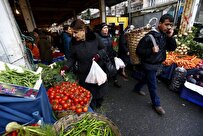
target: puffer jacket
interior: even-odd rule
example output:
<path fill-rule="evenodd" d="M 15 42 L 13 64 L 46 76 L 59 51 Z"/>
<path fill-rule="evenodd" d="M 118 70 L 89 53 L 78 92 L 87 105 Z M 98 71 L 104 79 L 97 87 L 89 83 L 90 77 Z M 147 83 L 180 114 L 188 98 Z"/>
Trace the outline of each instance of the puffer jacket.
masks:
<path fill-rule="evenodd" d="M 96 35 L 104 45 L 105 46 L 105 50 L 111 60 L 112 59 L 116 56 L 117 56 L 117 54 L 115 50 L 113 49 L 112 44 L 112 37 L 111 39 L 110 35 L 106 36 L 103 36 L 101 33 L 97 34 L 96 32 Z"/>
<path fill-rule="evenodd" d="M 143 64 L 149 68 L 147 69 L 150 69 L 157 65 L 160 65 L 166 58 L 166 51 L 174 51 L 176 48 L 177 47 L 175 39 L 171 37 L 167 37 L 167 35 L 165 33 L 159 32 L 152 30 L 154 31 L 151 31 L 142 38 L 139 43 L 136 50 L 136 54 L 140 57 L 141 61 L 141 64 Z M 153 46 L 154 46 L 152 41 L 148 34 L 152 34 L 154 37 L 156 42 L 159 47 L 159 51 L 158 53 L 154 53 L 152 50 Z"/>

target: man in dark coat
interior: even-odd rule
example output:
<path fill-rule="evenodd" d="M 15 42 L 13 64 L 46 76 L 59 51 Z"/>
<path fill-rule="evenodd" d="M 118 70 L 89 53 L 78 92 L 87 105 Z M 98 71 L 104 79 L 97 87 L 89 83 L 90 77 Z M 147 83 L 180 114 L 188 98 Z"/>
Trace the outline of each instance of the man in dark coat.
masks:
<path fill-rule="evenodd" d="M 157 84 L 156 73 L 161 64 L 166 58 L 166 50 L 170 51 L 174 51 L 177 47 L 175 39 L 172 37 L 174 32 L 173 27 L 173 18 L 170 14 L 166 14 L 161 17 L 157 28 L 155 28 L 142 38 L 139 43 L 136 50 L 137 55 L 141 58 L 141 65 L 143 70 L 145 74 L 145 77 L 136 84 L 134 88 L 134 91 L 138 91 L 137 92 L 142 95 L 146 94 L 141 90 L 144 85 L 147 84 L 151 99 L 152 100 L 152 104 L 156 112 L 162 115 L 165 114 L 165 111 L 162 107 L 160 103 L 160 99 L 158 95 L 157 94 Z M 149 35 L 149 34 L 153 35 L 158 46 L 154 46 L 152 40 Z"/>
<path fill-rule="evenodd" d="M 69 25 L 66 25 L 66 27 L 65 25 L 63 29 L 65 30 L 61 33 L 62 47 L 62 51 L 65 55 L 65 56 L 67 60 L 70 56 L 71 52 L 70 50 L 71 42 L 72 36 L 71 38 L 72 33 L 71 29 Z"/>
<path fill-rule="evenodd" d="M 80 85 L 88 90 L 92 93 L 93 97 L 90 105 L 93 109 L 97 107 L 100 107 L 103 100 L 103 98 L 107 91 L 107 83 L 105 83 L 99 86 L 95 84 L 86 83 L 85 80 L 90 70 L 92 63 L 93 59 L 99 63 L 100 60 L 99 60 L 103 53 L 100 52 L 105 52 L 104 47 L 104 45 L 96 38 L 95 34 L 88 29 L 87 28 L 82 20 L 78 19 L 74 21 L 73 21 L 71 25 L 73 36 L 73 42 L 71 46 L 71 53 L 70 57 L 67 61 L 67 69 L 69 69 L 74 66 L 77 61 L 78 68 L 78 72 L 79 82 Z"/>

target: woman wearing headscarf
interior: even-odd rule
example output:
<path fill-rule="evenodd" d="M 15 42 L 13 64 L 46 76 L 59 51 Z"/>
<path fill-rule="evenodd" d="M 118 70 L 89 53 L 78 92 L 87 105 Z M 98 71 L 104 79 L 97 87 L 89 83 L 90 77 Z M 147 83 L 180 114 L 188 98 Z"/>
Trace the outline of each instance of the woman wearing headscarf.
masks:
<path fill-rule="evenodd" d="M 108 57 L 109 57 L 111 62 L 115 65 L 114 57 L 118 56 L 117 55 L 116 51 L 113 49 L 112 42 L 112 38 L 109 33 L 108 25 L 106 23 L 102 23 L 100 27 L 100 31 L 97 35 L 97 36 L 101 41 L 104 45 L 105 46 L 105 50 L 107 53 Z M 117 78 L 117 74 L 116 73 L 113 77 L 112 75 L 112 78 L 114 82 L 114 86 L 120 88 L 121 86 L 118 82 Z"/>

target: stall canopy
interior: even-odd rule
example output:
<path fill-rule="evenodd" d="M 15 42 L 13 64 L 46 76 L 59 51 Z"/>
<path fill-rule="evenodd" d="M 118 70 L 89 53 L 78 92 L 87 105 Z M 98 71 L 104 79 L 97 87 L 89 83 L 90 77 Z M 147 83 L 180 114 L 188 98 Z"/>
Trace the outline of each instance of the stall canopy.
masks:
<path fill-rule="evenodd" d="M 33 14 L 36 25 L 38 27 L 42 28 L 46 27 L 50 27 L 52 23 L 57 23 L 59 24 L 76 15 L 80 13 L 86 9 L 91 8 L 95 8 L 99 9 L 99 0 L 26 0 L 29 2 L 30 8 Z M 18 23 L 18 24 L 22 25 L 20 27 L 26 28 L 25 22 L 23 18 L 22 14 L 16 15 L 15 13 L 15 17 Z M 126 0 L 105 0 L 106 4 L 106 6 L 111 6 L 124 1 Z M 9 2 L 13 11 L 18 5 L 19 0 L 9 0 Z"/>

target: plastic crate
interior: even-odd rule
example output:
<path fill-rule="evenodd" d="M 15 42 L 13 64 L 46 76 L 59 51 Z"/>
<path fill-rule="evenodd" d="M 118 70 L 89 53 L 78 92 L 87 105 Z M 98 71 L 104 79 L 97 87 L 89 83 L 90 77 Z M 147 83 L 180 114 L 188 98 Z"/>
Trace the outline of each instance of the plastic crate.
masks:
<path fill-rule="evenodd" d="M 185 87 L 184 86 L 181 90 L 181 96 L 180 94 L 181 98 L 183 98 L 198 105 L 203 107 L 203 96 L 196 92 L 189 89 Z"/>

